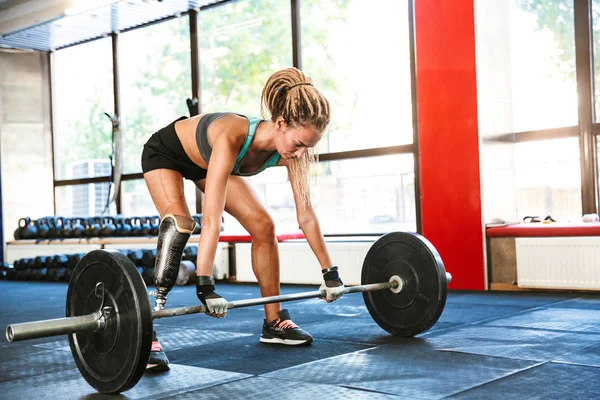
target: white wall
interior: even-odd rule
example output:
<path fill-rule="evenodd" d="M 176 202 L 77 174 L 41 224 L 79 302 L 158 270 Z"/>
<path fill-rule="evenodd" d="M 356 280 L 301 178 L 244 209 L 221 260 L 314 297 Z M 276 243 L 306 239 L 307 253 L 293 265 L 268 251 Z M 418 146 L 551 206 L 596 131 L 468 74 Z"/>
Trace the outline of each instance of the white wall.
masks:
<path fill-rule="evenodd" d="M 0 159 L 2 179 L 2 213 L 4 242 L 13 240 L 13 234 L 19 218 L 27 216 L 35 218 L 54 214 L 53 197 L 52 153 L 50 118 L 50 99 L 48 61 L 46 53 L 38 52 L 25 52 L 0 49 Z"/>

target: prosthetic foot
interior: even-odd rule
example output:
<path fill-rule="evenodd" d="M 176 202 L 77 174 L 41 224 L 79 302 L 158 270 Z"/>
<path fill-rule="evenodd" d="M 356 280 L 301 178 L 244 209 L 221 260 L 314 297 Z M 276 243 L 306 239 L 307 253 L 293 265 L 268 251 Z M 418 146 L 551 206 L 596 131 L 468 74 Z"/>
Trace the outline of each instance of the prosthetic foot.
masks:
<path fill-rule="evenodd" d="M 167 214 L 163 218 L 159 227 L 156 259 L 155 266 L 154 282 L 156 289 L 156 303 L 155 310 L 159 310 L 163 309 L 169 292 L 175 284 L 177 279 L 181 260 L 183 252 L 188 240 L 195 228 L 196 222 L 190 219 L 184 217 Z"/>

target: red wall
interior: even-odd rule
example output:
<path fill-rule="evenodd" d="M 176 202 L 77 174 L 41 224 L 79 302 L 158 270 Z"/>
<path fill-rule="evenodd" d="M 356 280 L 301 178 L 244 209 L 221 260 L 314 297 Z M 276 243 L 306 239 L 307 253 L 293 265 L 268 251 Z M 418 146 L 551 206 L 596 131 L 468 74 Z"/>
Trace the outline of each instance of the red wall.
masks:
<path fill-rule="evenodd" d="M 474 15 L 474 2 L 462 0 L 414 0 L 416 55 L 416 65 L 421 196 L 423 233 L 437 248 L 447 269 L 453 276 L 452 289 L 469 289 L 480 290 L 485 289 L 482 208 L 481 203 L 476 81 Z"/>

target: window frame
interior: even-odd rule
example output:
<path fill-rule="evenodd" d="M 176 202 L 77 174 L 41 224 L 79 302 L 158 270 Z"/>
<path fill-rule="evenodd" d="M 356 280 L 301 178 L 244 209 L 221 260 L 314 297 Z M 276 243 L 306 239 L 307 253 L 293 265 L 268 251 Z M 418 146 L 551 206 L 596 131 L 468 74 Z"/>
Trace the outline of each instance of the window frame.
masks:
<path fill-rule="evenodd" d="M 412 0 L 407 3 L 408 11 L 409 37 L 412 105 L 413 127 L 413 144 L 382 147 L 320 154 L 319 160 L 323 162 L 386 155 L 412 153 L 414 161 L 414 170 L 415 176 L 419 176 L 418 142 L 418 133 L 416 121 L 416 90 L 414 36 L 413 7 Z M 199 100 L 192 112 L 201 113 L 200 88 L 200 81 L 199 42 L 200 28 L 198 22 L 199 15 L 204 10 L 221 6 L 233 0 L 226 0 L 177 15 L 167 17 L 120 32 L 123 33 L 135 29 L 140 29 L 176 18 L 190 18 L 190 41 L 192 80 L 191 94 Z M 292 36 L 292 56 L 294 67 L 302 69 L 300 4 L 301 0 L 290 0 Z M 119 33 L 112 32 L 113 91 L 115 108 L 114 113 L 117 117 L 121 116 L 120 98 L 119 43 Z M 95 183 L 110 182 L 111 176 L 76 179 L 54 179 L 54 192 L 57 187 Z M 126 181 L 143 179 L 143 173 L 135 173 L 123 174 L 121 178 L 121 184 Z M 421 219 L 420 202 L 415 201 L 417 227 L 417 231 L 421 231 Z M 379 236 L 383 233 L 371 233 L 333 234 L 324 236 Z M 202 206 L 202 193 L 198 190 L 196 194 L 196 210 L 190 210 L 197 213 L 201 212 Z M 117 213 L 121 213 L 122 207 L 119 187 L 116 201 Z M 420 191 L 419 180 L 415 178 L 415 200 L 420 198 Z M 51 61 L 49 65 L 51 80 L 55 65 Z M 74 45 L 78 45 L 99 39 L 94 38 Z M 50 60 L 53 60 L 54 52 L 49 52 Z M 73 46 L 69 45 L 56 49 L 56 51 Z M 56 213 L 56 197 L 53 206 Z M 56 89 L 51 85 L 51 90 Z"/>
<path fill-rule="evenodd" d="M 576 68 L 577 90 L 579 100 L 578 113 L 579 121 L 577 126 L 572 126 L 523 132 L 509 132 L 498 136 L 493 140 L 517 142 L 543 140 L 579 136 L 580 140 L 581 167 L 582 209 L 583 213 L 598 213 L 598 169 L 596 143 L 597 138 L 600 134 L 600 124 L 593 121 L 594 96 L 593 91 L 594 78 L 591 63 L 593 56 L 591 51 L 592 39 L 592 1 L 574 2 Z M 407 4 L 408 10 L 409 42 L 411 79 L 411 97 L 413 122 L 413 143 L 408 145 L 391 146 L 321 154 L 320 161 L 344 160 L 382 155 L 413 153 L 415 176 L 419 177 L 419 151 L 416 94 L 414 19 L 414 0 L 409 0 Z M 198 23 L 199 12 L 229 3 L 234 0 L 224 0 L 198 9 L 167 17 L 123 31 L 140 29 L 176 18 L 190 18 L 190 45 L 192 68 L 192 96 L 199 100 L 194 112 L 201 113 L 200 88 L 199 38 L 200 30 Z M 294 67 L 302 69 L 300 0 L 290 0 L 292 35 L 292 52 Z M 113 51 L 113 83 L 115 114 L 120 118 L 119 71 L 118 65 L 119 33 L 112 31 Z M 53 172 L 53 189 L 63 186 L 105 182 L 110 182 L 110 176 L 79 179 L 56 179 Z M 50 91 L 56 90 L 53 77 L 55 67 L 54 62 L 54 51 L 48 53 L 49 61 Z M 123 174 L 121 182 L 143 179 L 143 173 Z M 417 220 L 417 231 L 421 232 L 421 216 L 420 201 L 415 201 L 415 209 Z M 191 212 L 202 212 L 202 192 L 196 191 L 196 209 Z M 420 199 L 420 190 L 419 179 L 415 179 L 415 200 Z M 117 212 L 121 213 L 121 196 L 117 195 Z M 54 105 L 50 103 L 51 114 L 54 121 Z M 74 45 L 79 45 L 98 39 L 94 38 Z M 52 140 L 54 145 L 54 122 L 52 126 Z M 73 46 L 58 47 L 55 51 Z M 56 157 L 53 146 L 52 158 Z M 54 208 L 56 213 L 56 199 L 54 199 Z"/>
<path fill-rule="evenodd" d="M 571 137 L 576 136 L 580 137 L 582 205 L 582 213 L 598 213 L 598 200 L 598 169 L 596 141 L 600 133 L 600 124 L 593 121 L 594 96 L 593 91 L 594 78 L 591 63 L 593 56 L 591 51 L 592 39 L 592 5 L 590 1 L 584 2 L 574 1 L 576 69 L 579 104 L 578 109 L 579 122 L 577 126 L 573 126 L 522 132 L 512 132 L 497 136 L 494 140 L 521 142 Z M 408 1 L 408 7 L 412 104 L 413 124 L 413 143 L 409 145 L 391 146 L 321 154 L 320 161 L 341 160 L 381 155 L 413 153 L 415 176 L 419 176 L 419 149 L 417 119 L 415 63 L 414 12 L 413 1 Z M 198 21 L 199 13 L 207 9 L 224 5 L 233 0 L 225 0 L 198 9 L 160 19 L 125 31 L 140 29 L 175 18 L 190 17 L 190 50 L 192 54 L 192 95 L 200 100 L 199 26 Z M 291 14 L 293 63 L 296 68 L 302 69 L 300 0 L 290 0 Z M 111 35 L 113 40 L 114 102 L 116 115 L 120 116 L 118 37 L 119 33 L 113 31 Z M 80 179 L 60 180 L 54 179 L 54 187 L 92 183 L 109 182 L 110 176 Z M 53 84 L 54 52 L 49 52 L 49 70 L 51 82 L 51 90 L 56 90 Z M 122 175 L 122 181 L 143 179 L 142 172 Z M 416 200 L 417 230 L 421 232 L 421 217 L 420 202 Z M 197 190 L 196 197 L 196 209 L 192 212 L 200 212 L 202 207 L 202 194 Z M 420 196 L 419 179 L 415 179 L 415 196 L 417 200 Z M 121 212 L 121 198 L 117 195 L 117 212 Z M 199 102 L 195 112 L 201 113 Z M 98 38 L 75 44 L 78 45 L 86 43 Z M 71 46 L 64 46 L 56 51 Z"/>

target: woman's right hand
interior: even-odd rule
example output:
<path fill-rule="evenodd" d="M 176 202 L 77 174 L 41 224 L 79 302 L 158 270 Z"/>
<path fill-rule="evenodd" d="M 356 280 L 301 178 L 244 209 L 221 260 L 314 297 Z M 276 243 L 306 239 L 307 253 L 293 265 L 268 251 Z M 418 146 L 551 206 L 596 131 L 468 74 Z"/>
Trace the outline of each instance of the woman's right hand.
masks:
<path fill-rule="evenodd" d="M 210 298 L 206 298 L 206 303 L 205 305 L 207 310 L 206 313 L 208 315 L 217 318 L 221 318 L 226 316 L 227 310 L 227 300 L 224 298 L 213 292 L 213 294 L 220 297 Z"/>
<path fill-rule="evenodd" d="M 214 279 L 209 276 L 196 276 L 196 289 L 198 298 L 205 306 L 206 310 L 206 314 L 218 318 L 225 317 L 227 312 L 227 301 L 215 292 Z"/>

